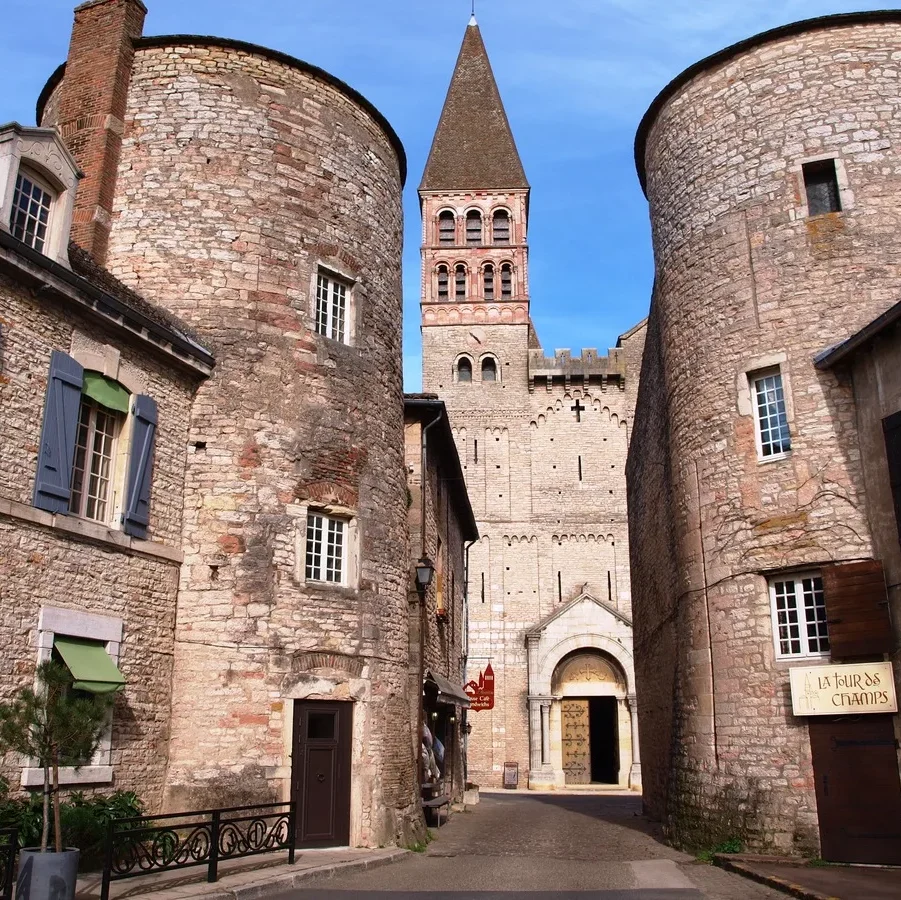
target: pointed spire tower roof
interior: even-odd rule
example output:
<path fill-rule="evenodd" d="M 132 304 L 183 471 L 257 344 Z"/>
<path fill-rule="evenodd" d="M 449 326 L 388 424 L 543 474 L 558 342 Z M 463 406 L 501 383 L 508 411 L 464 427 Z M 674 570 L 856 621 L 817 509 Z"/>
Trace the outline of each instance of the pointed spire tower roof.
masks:
<path fill-rule="evenodd" d="M 419 190 L 430 191 L 529 189 L 528 184 L 475 16 L 467 27 Z"/>

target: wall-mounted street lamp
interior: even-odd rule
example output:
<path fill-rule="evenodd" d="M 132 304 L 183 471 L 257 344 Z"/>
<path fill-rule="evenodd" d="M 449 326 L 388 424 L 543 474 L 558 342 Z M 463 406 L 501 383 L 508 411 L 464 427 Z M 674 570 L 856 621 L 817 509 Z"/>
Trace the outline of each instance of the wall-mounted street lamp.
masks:
<path fill-rule="evenodd" d="M 430 559 L 424 556 L 416 564 L 416 585 L 417 591 L 423 595 L 425 591 L 431 583 L 434 573 L 434 566 Z"/>

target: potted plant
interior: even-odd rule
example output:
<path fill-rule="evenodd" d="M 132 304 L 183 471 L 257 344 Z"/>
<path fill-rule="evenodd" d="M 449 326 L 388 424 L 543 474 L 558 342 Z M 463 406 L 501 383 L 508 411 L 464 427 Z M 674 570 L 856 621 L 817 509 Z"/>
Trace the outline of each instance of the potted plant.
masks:
<path fill-rule="evenodd" d="M 79 855 L 79 849 L 64 848 L 60 823 L 59 766 L 81 767 L 89 762 L 99 744 L 112 700 L 108 695 L 92 694 L 72 690 L 72 675 L 62 663 L 50 659 L 37 667 L 37 688 L 22 688 L 10 702 L 0 704 L 0 752 L 13 751 L 33 760 L 43 769 L 43 817 L 40 848 L 25 848 L 21 851 L 16 892 L 16 900 L 73 900 L 75 893 Z M 53 813 L 53 850 L 49 847 L 51 802 Z"/>

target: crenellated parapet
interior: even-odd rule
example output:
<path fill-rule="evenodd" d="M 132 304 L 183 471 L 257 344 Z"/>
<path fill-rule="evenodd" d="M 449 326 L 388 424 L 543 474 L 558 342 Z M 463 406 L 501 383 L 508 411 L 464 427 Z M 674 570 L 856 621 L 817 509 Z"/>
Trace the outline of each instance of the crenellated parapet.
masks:
<path fill-rule="evenodd" d="M 561 385 L 568 389 L 573 384 L 584 387 L 597 386 L 604 392 L 610 384 L 621 390 L 625 389 L 626 366 L 627 362 L 623 348 L 611 348 L 608 356 L 599 356 L 596 348 L 583 348 L 579 357 L 573 357 L 570 349 L 555 350 L 554 357 L 545 356 L 543 349 L 528 350 L 528 371 L 530 392 L 543 385 L 549 392 L 554 385 Z"/>

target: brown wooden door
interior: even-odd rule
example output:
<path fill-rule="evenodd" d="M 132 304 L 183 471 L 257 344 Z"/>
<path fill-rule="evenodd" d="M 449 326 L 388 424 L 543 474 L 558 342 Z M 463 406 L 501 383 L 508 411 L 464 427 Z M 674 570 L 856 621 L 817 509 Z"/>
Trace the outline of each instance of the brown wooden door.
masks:
<path fill-rule="evenodd" d="M 809 718 L 809 727 L 823 858 L 829 861 L 901 865 L 901 784 L 892 715 L 863 715 L 859 716 Z"/>
<path fill-rule="evenodd" d="M 334 703 L 319 701 L 295 701 L 294 744 L 292 771 L 292 792 L 297 805 L 297 843 L 298 847 L 344 846 L 350 843 L 350 790 L 352 723 L 352 702 Z"/>
<path fill-rule="evenodd" d="M 589 712 L 589 703 L 587 699 L 563 699 L 562 704 L 562 721 L 563 767 L 566 784 L 587 784 L 591 782 L 590 721 Z"/>

